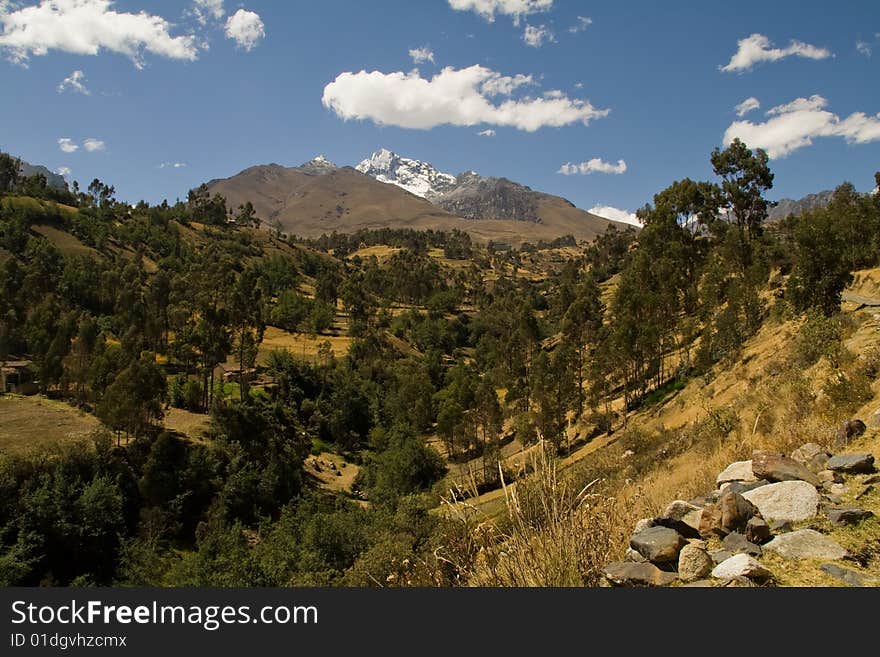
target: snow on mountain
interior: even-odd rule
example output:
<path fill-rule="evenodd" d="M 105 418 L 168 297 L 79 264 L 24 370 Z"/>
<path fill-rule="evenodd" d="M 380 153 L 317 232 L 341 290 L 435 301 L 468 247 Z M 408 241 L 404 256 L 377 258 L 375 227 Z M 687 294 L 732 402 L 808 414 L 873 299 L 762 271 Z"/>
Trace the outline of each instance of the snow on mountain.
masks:
<path fill-rule="evenodd" d="M 313 174 L 321 174 L 330 172 L 338 168 L 334 163 L 329 160 L 322 154 L 317 156 L 308 162 L 301 165 L 301 169 Z"/>
<path fill-rule="evenodd" d="M 457 187 L 456 176 L 438 170 L 428 163 L 400 156 L 384 148 L 367 158 L 356 166 L 356 170 L 372 177 L 381 182 L 398 186 L 415 195 L 430 200 L 434 199 Z"/>

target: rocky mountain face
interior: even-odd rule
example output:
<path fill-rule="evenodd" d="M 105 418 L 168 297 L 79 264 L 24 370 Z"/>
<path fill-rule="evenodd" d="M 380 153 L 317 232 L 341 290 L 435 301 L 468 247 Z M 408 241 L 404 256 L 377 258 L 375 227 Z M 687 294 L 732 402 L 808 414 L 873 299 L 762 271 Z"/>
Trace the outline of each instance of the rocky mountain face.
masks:
<path fill-rule="evenodd" d="M 41 174 L 45 176 L 47 181 L 47 186 L 61 189 L 67 189 L 68 185 L 63 176 L 53 172 L 44 166 L 38 165 L 33 165 L 21 160 L 20 173 L 23 177 L 28 177 L 37 174 Z"/>
<path fill-rule="evenodd" d="M 484 177 L 471 170 L 455 176 L 439 171 L 429 163 L 403 157 L 384 148 L 357 165 L 357 170 L 381 182 L 396 185 L 431 202 L 456 216 L 471 220 L 506 220 L 533 223 L 543 223 L 542 209 L 554 205 L 576 209 L 574 205 L 564 199 L 540 193 L 505 178 Z"/>
<path fill-rule="evenodd" d="M 772 222 L 780 221 L 791 215 L 798 216 L 812 210 L 825 207 L 829 204 L 834 194 L 834 190 L 828 190 L 808 195 L 798 200 L 786 198 L 778 201 L 777 205 L 770 209 L 768 213 L 768 220 Z"/>
<path fill-rule="evenodd" d="M 755 451 L 751 460 L 732 463 L 716 477 L 717 490 L 690 500 L 672 501 L 661 516 L 638 521 L 624 560 L 606 565 L 604 579 L 611 586 L 741 586 L 774 585 L 774 568 L 762 559 L 771 553 L 787 561 L 820 560 L 820 572 L 846 586 L 878 586 L 880 581 L 870 573 L 855 567 L 851 552 L 840 545 L 834 535 L 836 528 L 854 527 L 873 520 L 874 513 L 864 504 L 880 482 L 871 453 L 846 450 L 850 442 L 865 432 L 865 423 L 855 419 L 841 426 L 833 452 L 815 443 L 805 444 L 787 456 L 779 453 Z"/>
<path fill-rule="evenodd" d="M 538 199 L 541 195 L 524 186 L 512 182 L 504 178 L 484 178 L 473 173 L 459 175 L 455 188 L 437 198 L 434 202 L 441 207 L 459 216 L 474 220 L 505 218 L 523 222 L 540 223 Z"/>

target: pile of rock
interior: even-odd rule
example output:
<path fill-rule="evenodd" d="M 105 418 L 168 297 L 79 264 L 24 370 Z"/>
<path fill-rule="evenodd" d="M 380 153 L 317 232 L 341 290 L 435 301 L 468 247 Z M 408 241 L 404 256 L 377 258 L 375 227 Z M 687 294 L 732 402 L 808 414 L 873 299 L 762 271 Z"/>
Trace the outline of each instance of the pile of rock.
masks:
<path fill-rule="evenodd" d="M 677 500 L 671 503 L 660 517 L 644 519 L 637 523 L 624 561 L 608 564 L 604 570 L 605 579 L 613 586 L 667 586 L 675 583 L 690 586 L 750 586 L 772 583 L 774 574 L 760 561 L 765 552 L 773 552 L 786 559 L 815 559 L 835 561 L 849 557 L 847 551 L 827 535 L 810 528 L 793 531 L 793 525 L 825 515 L 832 525 L 857 524 L 873 515 L 870 511 L 842 503 L 843 494 L 855 491 L 855 501 L 869 494 L 880 481 L 880 475 L 875 474 L 873 455 L 866 453 L 831 454 L 818 445 L 809 442 L 788 456 L 778 453 L 755 451 L 751 460 L 732 464 L 717 476 L 717 491 L 688 501 Z M 821 566 L 824 572 L 851 586 L 862 586 L 872 583 L 860 573 L 833 563 Z"/>

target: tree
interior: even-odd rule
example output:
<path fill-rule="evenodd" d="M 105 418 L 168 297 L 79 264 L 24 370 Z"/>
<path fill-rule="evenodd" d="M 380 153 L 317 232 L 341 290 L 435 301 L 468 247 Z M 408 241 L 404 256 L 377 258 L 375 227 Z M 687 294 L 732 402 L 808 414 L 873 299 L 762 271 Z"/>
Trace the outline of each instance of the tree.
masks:
<path fill-rule="evenodd" d="M 774 176 L 768 166 L 769 157 L 764 149 L 751 150 L 737 137 L 724 152 L 717 147 L 710 156 L 715 174 L 721 177 L 723 197 L 737 225 L 751 239 L 759 234 L 762 223 L 766 220 L 769 204 L 763 197 L 763 193 L 773 187 Z"/>
<path fill-rule="evenodd" d="M 155 422 L 162 419 L 164 415 L 163 405 L 167 394 L 167 385 L 164 373 L 155 363 L 154 354 L 147 352 L 138 360 L 133 361 L 119 373 L 107 389 L 96 410 L 98 416 L 103 422 L 116 431 L 123 432 L 136 438 L 142 435 Z"/>
<path fill-rule="evenodd" d="M 599 342 L 604 313 L 604 305 L 601 300 L 601 292 L 591 273 L 575 288 L 574 299 L 568 307 L 562 319 L 562 336 L 574 358 L 573 372 L 575 378 L 576 418 L 583 414 L 585 400 L 584 385 L 587 376 L 588 364 Z"/>
<path fill-rule="evenodd" d="M 260 223 L 260 219 L 256 216 L 256 212 L 251 202 L 248 201 L 244 204 L 239 206 L 238 213 L 235 218 L 236 225 L 250 227 L 259 227 Z"/>
<path fill-rule="evenodd" d="M 19 180 L 21 161 L 4 152 L 0 152 L 0 194 L 8 193 L 14 190 Z"/>
<path fill-rule="evenodd" d="M 853 281 L 848 254 L 849 242 L 840 229 L 838 221 L 830 208 L 824 208 L 802 215 L 798 220 L 795 230 L 795 265 L 788 282 L 787 296 L 797 310 L 804 311 L 814 307 L 826 316 L 830 316 L 840 309 L 842 291 Z"/>

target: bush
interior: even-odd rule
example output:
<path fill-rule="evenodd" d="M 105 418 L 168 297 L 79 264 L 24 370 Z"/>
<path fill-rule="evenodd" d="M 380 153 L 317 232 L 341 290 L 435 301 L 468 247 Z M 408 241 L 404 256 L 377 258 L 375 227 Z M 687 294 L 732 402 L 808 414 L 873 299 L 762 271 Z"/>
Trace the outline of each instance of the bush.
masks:
<path fill-rule="evenodd" d="M 797 366 L 808 367 L 819 361 L 824 355 L 834 368 L 839 368 L 846 356 L 847 352 L 842 342 L 842 325 L 839 317 L 826 317 L 820 314 L 811 314 L 802 326 L 794 343 L 794 359 Z"/>

